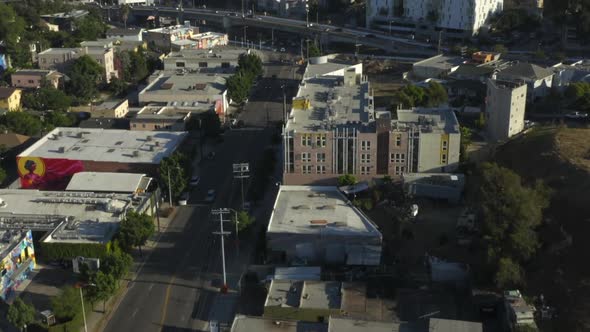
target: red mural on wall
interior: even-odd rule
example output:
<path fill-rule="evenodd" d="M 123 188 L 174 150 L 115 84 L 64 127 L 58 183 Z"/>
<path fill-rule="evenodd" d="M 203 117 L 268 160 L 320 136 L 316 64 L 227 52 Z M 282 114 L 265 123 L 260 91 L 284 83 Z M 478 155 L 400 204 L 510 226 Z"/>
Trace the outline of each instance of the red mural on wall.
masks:
<path fill-rule="evenodd" d="M 17 167 L 21 184 L 21 188 L 26 189 L 59 190 L 65 189 L 72 175 L 84 170 L 83 162 L 78 160 L 60 159 L 49 159 L 25 156 L 17 158 Z"/>

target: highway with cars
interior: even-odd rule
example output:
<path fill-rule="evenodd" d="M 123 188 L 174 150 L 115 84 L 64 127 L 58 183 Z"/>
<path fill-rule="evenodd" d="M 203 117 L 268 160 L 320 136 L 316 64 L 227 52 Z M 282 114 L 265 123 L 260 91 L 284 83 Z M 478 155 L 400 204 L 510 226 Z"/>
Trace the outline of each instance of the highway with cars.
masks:
<path fill-rule="evenodd" d="M 411 47 L 421 52 L 434 54 L 437 45 L 418 41 L 408 38 L 397 37 L 373 30 L 361 28 L 354 29 L 321 23 L 309 22 L 299 20 L 256 14 L 244 15 L 234 11 L 220 10 L 205 8 L 193 8 L 157 6 L 134 6 L 130 9 L 134 15 L 160 15 L 180 17 L 184 19 L 200 19 L 221 21 L 225 19 L 230 21 L 232 25 L 254 26 L 263 28 L 281 30 L 291 32 L 297 32 L 306 35 L 325 35 L 336 40 L 378 48 L 394 53 L 400 47 Z"/>

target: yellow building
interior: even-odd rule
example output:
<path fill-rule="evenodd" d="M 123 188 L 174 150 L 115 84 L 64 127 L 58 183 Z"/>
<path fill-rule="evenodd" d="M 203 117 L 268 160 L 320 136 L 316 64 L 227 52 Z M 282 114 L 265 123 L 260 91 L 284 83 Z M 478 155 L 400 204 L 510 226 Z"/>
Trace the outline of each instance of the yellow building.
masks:
<path fill-rule="evenodd" d="M 21 104 L 21 100 L 22 90 L 20 89 L 9 87 L 0 87 L 0 109 L 5 109 L 9 111 L 16 111 L 20 110 Z"/>

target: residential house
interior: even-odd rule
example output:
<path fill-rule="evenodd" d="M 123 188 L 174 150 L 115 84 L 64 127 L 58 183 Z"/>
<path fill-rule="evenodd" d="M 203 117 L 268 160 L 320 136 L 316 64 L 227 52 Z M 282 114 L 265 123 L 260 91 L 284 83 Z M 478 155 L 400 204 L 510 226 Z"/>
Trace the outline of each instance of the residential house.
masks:
<path fill-rule="evenodd" d="M 175 70 L 179 69 L 196 70 L 200 70 L 210 72 L 214 71 L 227 72 L 229 73 L 234 72 L 237 67 L 240 56 L 244 54 L 250 54 L 254 52 L 250 50 L 244 51 L 243 49 L 235 48 L 217 47 L 219 48 L 192 50 L 184 50 L 177 52 L 170 52 L 163 60 L 164 70 Z"/>
<path fill-rule="evenodd" d="M 190 118 L 194 108 L 185 108 L 185 109 L 173 107 L 145 106 L 134 116 L 130 118 L 130 130 L 136 130 L 149 131 L 160 130 L 183 131 L 187 130 L 186 125 Z M 207 111 L 212 110 L 211 106 L 207 106 Z"/>
<path fill-rule="evenodd" d="M 54 70 L 34 69 L 19 69 L 11 75 L 11 85 L 15 87 L 27 89 L 33 89 L 40 88 L 44 82 L 50 86 L 57 89 L 63 87 L 63 81 L 64 75 Z"/>
<path fill-rule="evenodd" d="M 125 117 L 129 110 L 129 105 L 127 99 L 113 99 L 104 101 L 99 104 L 91 106 L 91 117 L 96 118 L 120 118 Z"/>
<path fill-rule="evenodd" d="M 140 29 L 132 28 L 127 29 L 115 28 L 110 28 L 106 33 L 106 39 L 114 40 L 129 41 L 134 41 L 139 42 L 143 41 L 143 34 L 145 31 L 145 29 L 139 28 Z"/>
<path fill-rule="evenodd" d="M 92 58 L 104 68 L 104 74 L 103 78 L 108 84 L 112 77 L 118 77 L 118 74 L 114 66 L 114 51 L 112 47 L 105 48 L 100 46 L 94 47 L 90 47 L 86 46 L 81 48 L 50 48 L 38 54 L 38 64 L 41 69 L 50 70 L 57 70 L 61 72 L 67 72 L 73 61 L 84 55 L 86 55 Z"/>
<path fill-rule="evenodd" d="M 190 40 L 195 35 L 199 34 L 199 28 L 188 25 L 175 25 L 171 26 L 147 30 L 144 39 L 148 44 L 148 46 L 156 48 L 166 52 L 171 51 L 173 42 L 177 42 L 183 40 Z"/>
<path fill-rule="evenodd" d="M 444 78 L 459 68 L 459 67 L 464 61 L 461 57 L 455 56 L 447 56 L 440 54 L 417 62 L 412 65 L 412 76 L 418 79 L 439 78 Z"/>
<path fill-rule="evenodd" d="M 21 106 L 21 102 L 22 90 L 17 88 L 9 87 L 0 87 L 0 108 L 9 111 L 16 111 L 20 110 Z"/>
<path fill-rule="evenodd" d="M 493 78 L 498 80 L 505 81 L 524 82 L 527 86 L 527 100 L 531 103 L 539 99 L 548 95 L 552 86 L 553 76 L 553 71 L 534 64 L 523 62 L 519 62 L 496 73 Z"/>

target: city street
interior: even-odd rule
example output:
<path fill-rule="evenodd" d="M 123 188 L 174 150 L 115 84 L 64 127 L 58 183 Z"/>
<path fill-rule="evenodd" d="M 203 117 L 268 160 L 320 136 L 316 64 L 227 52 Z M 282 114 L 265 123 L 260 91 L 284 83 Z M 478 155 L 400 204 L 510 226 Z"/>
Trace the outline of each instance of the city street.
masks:
<path fill-rule="evenodd" d="M 216 151 L 215 160 L 203 160 L 200 169 L 201 182 L 191 193 L 189 205 L 180 207 L 176 216 L 160 239 L 159 243 L 133 282 L 129 284 L 128 292 L 117 308 L 104 331 L 182 331 L 206 329 L 211 306 L 219 292 L 218 288 L 221 284 L 222 270 L 219 236 L 211 233 L 219 230 L 219 220 L 210 214 L 211 208 L 236 207 L 240 205 L 240 184 L 232 176 L 232 162 L 249 162 L 253 165 L 269 140 L 270 135 L 267 131 L 246 129 L 227 131 L 224 136 L 224 142 L 206 149 Z M 227 237 L 225 242 L 228 271 L 228 282 L 231 291 L 235 291 L 242 269 L 246 266 L 252 254 L 248 249 L 241 251 L 238 259 L 232 235 Z M 204 199 L 208 189 L 216 189 L 217 197 L 213 204 L 205 204 Z M 233 231 L 232 224 L 228 222 L 224 225 L 227 231 Z M 229 219 L 230 215 L 224 215 L 225 219 Z M 233 308 L 224 308 L 231 312 Z"/>

